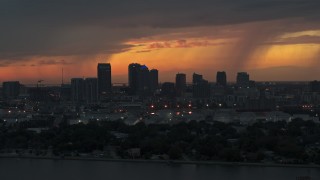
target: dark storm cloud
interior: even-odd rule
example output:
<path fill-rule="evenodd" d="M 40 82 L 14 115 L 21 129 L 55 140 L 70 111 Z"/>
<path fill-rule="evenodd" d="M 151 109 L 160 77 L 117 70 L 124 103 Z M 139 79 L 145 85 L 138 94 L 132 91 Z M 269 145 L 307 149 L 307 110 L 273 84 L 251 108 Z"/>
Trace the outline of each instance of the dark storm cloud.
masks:
<path fill-rule="evenodd" d="M 101 26 L 105 25 L 114 27 L 119 26 L 141 26 L 174 27 L 215 24 L 238 23 L 259 20 L 267 20 L 290 17 L 304 17 L 318 15 L 318 10 L 320 6 L 320 2 L 315 0 L 220 0 L 203 0 L 199 1 L 189 0 L 115 0 L 54 0 L 45 1 L 41 0 L 2 0 L 2 14 L 1 19 L 14 24 L 15 22 L 24 24 L 35 23 L 55 25 L 62 26 L 60 25 L 70 26 L 88 24 Z"/>
<path fill-rule="evenodd" d="M 320 44 L 320 38 L 319 36 L 303 35 L 305 36 L 293 37 L 285 38 L 279 41 L 273 42 L 267 42 L 264 44 L 269 45 L 283 45 L 300 44 Z"/>
<path fill-rule="evenodd" d="M 236 24 L 256 21 L 273 20 L 289 18 L 302 18 L 308 21 L 319 21 L 319 16 L 320 2 L 315 0 L 204 0 L 200 1 L 190 0 L 138 0 L 111 0 L 107 1 L 103 0 L 17 0 L 0 0 L 0 60 L 21 60 L 21 57 L 36 56 L 55 56 L 84 55 L 102 53 L 110 54 L 125 50 L 131 46 L 122 44 L 129 39 L 143 37 L 159 33 L 165 33 L 166 29 L 175 28 L 232 24 Z"/>

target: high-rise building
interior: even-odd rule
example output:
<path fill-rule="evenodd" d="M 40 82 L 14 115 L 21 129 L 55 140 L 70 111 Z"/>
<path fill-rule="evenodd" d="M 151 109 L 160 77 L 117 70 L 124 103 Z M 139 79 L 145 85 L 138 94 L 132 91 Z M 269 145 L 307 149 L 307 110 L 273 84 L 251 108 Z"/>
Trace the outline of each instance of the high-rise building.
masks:
<path fill-rule="evenodd" d="M 85 81 L 85 101 L 88 103 L 96 103 L 98 100 L 98 79 L 96 78 L 86 78 Z"/>
<path fill-rule="evenodd" d="M 178 96 L 182 96 L 184 93 L 186 89 L 186 74 L 181 73 L 177 73 L 179 74 L 176 74 L 176 86 L 177 94 Z"/>
<path fill-rule="evenodd" d="M 148 67 L 146 65 L 142 65 L 138 71 L 138 94 L 141 95 L 149 95 L 150 91 L 150 73 Z"/>
<path fill-rule="evenodd" d="M 140 69 L 141 65 L 137 63 L 131 63 L 133 64 L 129 64 L 128 71 L 128 82 L 130 90 L 131 95 L 132 94 L 136 94 L 138 90 L 138 73 Z"/>
<path fill-rule="evenodd" d="M 2 86 L 3 88 L 2 90 L 3 94 L 3 98 L 6 99 L 14 99 L 18 97 L 20 92 L 20 85 L 19 81 L 9 81 L 7 82 L 3 82 Z"/>
<path fill-rule="evenodd" d="M 195 84 L 199 83 L 203 81 L 203 76 L 199 74 L 193 73 L 193 82 L 192 80 L 193 84 Z"/>
<path fill-rule="evenodd" d="M 241 87 L 248 86 L 250 85 L 250 78 L 248 73 L 246 72 L 238 72 L 237 75 L 237 85 Z"/>
<path fill-rule="evenodd" d="M 142 65 L 137 63 L 131 63 L 133 64 L 129 64 L 128 71 L 128 77 L 129 91 L 130 93 L 135 95 L 146 96 L 150 95 L 155 92 L 155 91 L 158 87 L 158 70 L 154 69 L 153 68 L 150 72 L 146 65 Z"/>
<path fill-rule="evenodd" d="M 71 92 L 72 98 L 71 98 L 74 103 L 76 103 L 83 102 L 85 99 L 85 83 L 83 78 L 72 78 L 71 81 Z"/>
<path fill-rule="evenodd" d="M 110 63 L 99 63 L 97 67 L 98 86 L 98 91 L 100 95 L 103 94 L 110 93 L 112 90 L 111 70 L 111 67 Z"/>
<path fill-rule="evenodd" d="M 153 69 L 151 70 L 150 71 L 150 80 L 149 78 L 150 82 L 150 89 L 153 94 L 156 90 L 157 90 L 159 85 L 158 75 L 158 71 L 157 69 Z"/>
<path fill-rule="evenodd" d="M 219 72 L 221 71 L 218 71 L 216 77 L 216 81 L 217 85 L 222 86 L 226 86 L 227 84 L 227 76 L 225 71 Z"/>

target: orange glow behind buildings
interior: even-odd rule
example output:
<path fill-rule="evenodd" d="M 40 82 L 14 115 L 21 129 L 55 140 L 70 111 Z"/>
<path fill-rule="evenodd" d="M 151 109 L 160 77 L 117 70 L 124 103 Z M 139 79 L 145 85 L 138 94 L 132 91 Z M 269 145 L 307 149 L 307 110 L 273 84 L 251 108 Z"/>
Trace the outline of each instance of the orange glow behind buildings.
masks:
<path fill-rule="evenodd" d="M 159 70 L 160 81 L 174 81 L 175 74 L 179 72 L 183 72 L 188 74 L 188 81 L 191 81 L 191 73 L 196 72 L 204 75 L 204 77 L 210 81 L 214 81 L 216 72 L 223 70 L 227 71 L 229 81 L 234 81 L 236 72 L 241 71 L 248 71 L 253 79 L 258 80 L 297 80 L 291 75 L 295 73 L 290 68 L 300 68 L 309 70 L 309 74 L 305 76 L 302 75 L 300 80 L 311 80 L 320 78 L 320 73 L 314 68 L 320 65 L 320 44 L 314 43 L 285 41 L 313 35 L 311 36 L 320 37 L 319 30 L 288 33 L 267 39 L 272 43 L 267 43 L 263 42 L 252 47 L 246 49 L 248 38 L 246 35 L 252 25 L 248 25 L 243 28 L 244 33 L 239 35 L 239 31 L 233 34 L 210 37 L 209 35 L 199 36 L 191 36 L 184 33 L 173 33 L 170 35 L 153 36 L 139 39 L 132 39 L 122 43 L 130 47 L 122 51 L 109 54 L 102 53 L 93 55 L 83 56 L 79 55 L 73 56 L 26 57 L 24 63 L 12 63 L 7 66 L 0 67 L 0 81 L 18 80 L 24 83 L 30 84 L 34 83 L 39 79 L 43 79 L 49 84 L 56 84 L 61 82 L 61 70 L 64 69 L 64 81 L 67 82 L 73 77 L 95 77 L 97 63 L 102 62 L 110 62 L 112 66 L 113 83 L 127 83 L 127 77 L 128 65 L 133 62 L 137 63 L 146 64 L 150 69 L 154 68 Z M 274 68 L 282 68 L 284 67 L 289 68 L 287 71 L 272 74 Z M 202 27 L 200 30 L 205 32 L 209 31 Z M 279 79 L 274 77 L 282 77 Z"/>

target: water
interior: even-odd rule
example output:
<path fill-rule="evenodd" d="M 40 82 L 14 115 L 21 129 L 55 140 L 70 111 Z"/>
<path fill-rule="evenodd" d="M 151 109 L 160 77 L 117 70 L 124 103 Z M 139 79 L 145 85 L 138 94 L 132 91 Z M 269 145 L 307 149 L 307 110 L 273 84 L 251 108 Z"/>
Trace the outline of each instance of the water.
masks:
<path fill-rule="evenodd" d="M 312 168 L 299 168 L 277 167 L 260 167 L 210 165 L 192 165 L 188 164 L 184 165 L 170 166 L 166 164 L 158 163 L 142 163 L 120 162 L 85 161 L 69 160 L 51 160 L 29 159 L 0 159 L 0 180 L 86 180 L 164 180 L 242 180 L 295 180 L 300 177 L 311 177 L 311 180 L 316 180 L 320 179 L 320 169 Z"/>

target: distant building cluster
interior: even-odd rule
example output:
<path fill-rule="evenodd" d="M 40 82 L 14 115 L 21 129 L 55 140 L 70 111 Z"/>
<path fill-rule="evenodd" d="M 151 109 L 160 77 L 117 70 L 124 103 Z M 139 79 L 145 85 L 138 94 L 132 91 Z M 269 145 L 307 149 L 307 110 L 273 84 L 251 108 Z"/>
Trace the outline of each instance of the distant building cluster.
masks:
<path fill-rule="evenodd" d="M 158 70 L 156 69 L 149 70 L 147 66 L 136 63 L 133 63 L 129 65 L 128 70 L 128 81 L 129 93 L 132 95 L 149 96 L 155 93 L 155 92 L 158 88 L 159 81 L 158 78 Z"/>
<path fill-rule="evenodd" d="M 141 121 L 147 121 L 151 123 L 167 123 L 179 121 L 200 120 L 214 120 L 226 122 L 240 121 L 243 123 L 254 122 L 259 120 L 272 121 L 284 120 L 289 121 L 293 118 L 299 117 L 305 119 L 311 119 L 317 121 L 320 111 L 320 81 L 302 82 L 256 82 L 252 80 L 247 72 L 239 72 L 236 76 L 236 82 L 228 82 L 226 71 L 216 71 L 216 82 L 210 82 L 202 75 L 195 72 L 191 76 L 193 82 L 187 83 L 187 74 L 178 72 L 175 77 L 175 82 L 165 82 L 159 83 L 159 71 L 155 69 L 150 69 L 145 65 L 134 63 L 128 64 L 128 83 L 123 85 L 116 85 L 112 83 L 112 69 L 110 63 L 98 63 L 97 68 L 97 77 L 72 77 L 70 83 L 63 83 L 57 86 L 46 86 L 41 79 L 33 86 L 26 86 L 17 81 L 2 82 L 0 106 L 0 116 L 13 122 L 31 119 L 40 115 L 50 116 L 54 115 L 57 120 L 66 119 L 72 124 L 82 122 L 87 122 L 93 119 L 106 120 L 122 120 L 132 124 Z"/>

